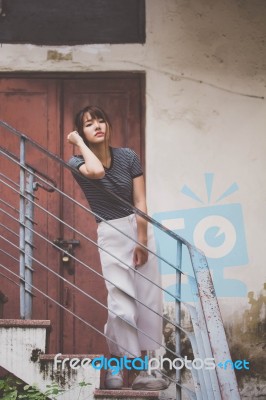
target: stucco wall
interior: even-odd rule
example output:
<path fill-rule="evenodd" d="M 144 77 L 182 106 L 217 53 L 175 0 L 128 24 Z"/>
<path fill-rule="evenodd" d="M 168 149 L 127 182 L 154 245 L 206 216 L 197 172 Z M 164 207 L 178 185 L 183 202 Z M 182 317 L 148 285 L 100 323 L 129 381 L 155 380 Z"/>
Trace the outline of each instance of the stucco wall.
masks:
<path fill-rule="evenodd" d="M 237 241 L 240 234 L 238 256 L 220 262 L 221 277 L 241 281 L 239 292 L 237 282 L 234 298 L 231 289 L 227 291 L 225 281 L 224 292 L 219 297 L 225 319 L 230 323 L 232 311 L 251 308 L 247 296 L 248 291 L 254 291 L 254 302 L 266 281 L 264 261 L 265 235 L 265 209 L 266 191 L 265 178 L 266 160 L 265 156 L 266 142 L 265 128 L 266 124 L 266 53 L 265 49 L 266 33 L 266 4 L 264 0 L 178 0 L 146 0 L 147 24 L 147 40 L 145 45 L 98 45 L 67 47 L 38 47 L 31 45 L 2 45 L 0 49 L 0 71 L 7 71 L 138 71 L 145 71 L 147 79 L 146 96 L 146 164 L 147 194 L 150 214 L 162 219 L 171 219 L 174 211 L 187 210 L 185 225 L 192 220 L 197 208 L 203 210 L 202 219 L 205 211 L 211 213 L 211 207 L 220 205 L 228 208 L 213 209 L 213 214 L 221 213 L 235 232 L 226 232 L 228 225 L 224 225 L 224 236 L 215 237 L 215 231 L 210 232 L 209 242 L 217 248 L 226 240 Z M 188 186 L 197 196 L 198 201 L 180 191 Z M 231 194 L 217 201 L 231 186 Z M 172 280 L 172 276 L 164 276 L 165 286 Z M 258 318 L 265 318 L 265 304 Z M 204 235 L 208 233 L 206 225 L 201 234 L 208 241 Z M 235 209 L 239 214 L 235 220 L 233 216 Z M 187 235 L 184 229 L 177 232 Z M 241 246 L 245 255 L 241 258 Z"/>

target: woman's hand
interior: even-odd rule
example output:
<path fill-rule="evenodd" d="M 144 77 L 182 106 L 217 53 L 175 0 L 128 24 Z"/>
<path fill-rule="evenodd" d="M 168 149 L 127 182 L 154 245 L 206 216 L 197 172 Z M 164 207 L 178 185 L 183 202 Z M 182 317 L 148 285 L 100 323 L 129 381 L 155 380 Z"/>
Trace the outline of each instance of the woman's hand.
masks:
<path fill-rule="evenodd" d="M 79 135 L 77 131 L 73 131 L 69 133 L 67 137 L 67 140 L 70 144 L 77 145 L 81 144 L 83 141 L 83 140 L 80 135 Z"/>
<path fill-rule="evenodd" d="M 148 251 L 144 248 L 138 245 L 137 245 L 134 250 L 133 255 L 133 260 L 135 267 L 136 268 L 137 268 L 143 265 L 147 262 L 148 258 Z"/>

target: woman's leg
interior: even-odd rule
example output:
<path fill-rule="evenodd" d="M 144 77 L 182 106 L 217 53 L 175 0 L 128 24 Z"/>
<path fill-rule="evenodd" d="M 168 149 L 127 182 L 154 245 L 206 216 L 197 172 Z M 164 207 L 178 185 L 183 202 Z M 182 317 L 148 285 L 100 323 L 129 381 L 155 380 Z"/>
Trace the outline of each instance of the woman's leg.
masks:
<path fill-rule="evenodd" d="M 127 356 L 129 358 L 139 357 L 141 353 L 137 329 L 138 309 L 135 299 L 136 295 L 136 291 L 135 272 L 133 266 L 133 252 L 135 245 L 133 241 L 118 232 L 107 224 L 101 223 L 98 228 L 98 244 L 107 251 L 100 250 L 100 256 L 103 274 L 108 292 L 108 319 L 105 328 L 105 333 L 108 337 L 107 341 L 110 353 L 119 357 Z M 109 222 L 129 235 L 134 236 L 133 224 L 130 221 L 130 217 L 114 220 Z"/>

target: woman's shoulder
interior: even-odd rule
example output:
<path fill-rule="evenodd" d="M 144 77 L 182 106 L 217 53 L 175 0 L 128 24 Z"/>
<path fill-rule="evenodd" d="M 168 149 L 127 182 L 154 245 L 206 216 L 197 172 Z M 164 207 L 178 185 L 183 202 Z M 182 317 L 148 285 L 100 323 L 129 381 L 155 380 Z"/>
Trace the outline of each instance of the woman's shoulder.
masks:
<path fill-rule="evenodd" d="M 84 157 L 81 155 L 73 155 L 68 161 L 67 163 L 72 167 L 77 168 L 82 164 L 84 163 Z"/>

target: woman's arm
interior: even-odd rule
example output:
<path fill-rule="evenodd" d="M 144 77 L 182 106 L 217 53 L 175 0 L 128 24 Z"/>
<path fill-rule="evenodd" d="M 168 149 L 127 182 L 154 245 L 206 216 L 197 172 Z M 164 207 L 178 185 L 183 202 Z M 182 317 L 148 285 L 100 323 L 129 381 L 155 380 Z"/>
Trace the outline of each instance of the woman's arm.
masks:
<path fill-rule="evenodd" d="M 135 207 L 139 209 L 145 213 L 147 213 L 145 186 L 144 178 L 142 175 L 133 179 L 133 203 Z M 147 221 L 142 217 L 136 214 L 137 228 L 138 242 L 139 242 L 147 247 Z M 138 267 L 146 263 L 148 259 L 148 251 L 142 247 L 138 245 L 136 245 L 133 256 L 133 260 L 136 267 Z"/>
<path fill-rule="evenodd" d="M 100 160 L 96 156 L 89 148 L 84 142 L 80 135 L 76 131 L 72 131 L 67 137 L 68 142 L 78 147 L 84 159 L 85 163 L 80 166 L 79 171 L 85 176 L 91 179 L 100 179 L 104 177 L 105 173 L 104 168 Z"/>

